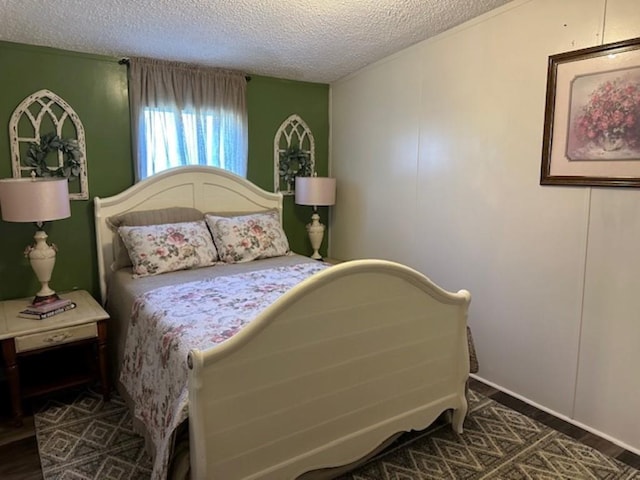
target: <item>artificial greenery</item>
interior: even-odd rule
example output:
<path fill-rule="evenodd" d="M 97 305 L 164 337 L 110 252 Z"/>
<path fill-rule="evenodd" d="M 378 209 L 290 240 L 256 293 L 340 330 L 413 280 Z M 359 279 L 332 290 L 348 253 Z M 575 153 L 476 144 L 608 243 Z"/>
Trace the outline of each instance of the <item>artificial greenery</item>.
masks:
<path fill-rule="evenodd" d="M 26 166 L 32 167 L 37 177 L 61 177 L 72 178 L 80 176 L 81 166 L 82 153 L 76 139 L 67 139 L 61 138 L 55 133 L 51 132 L 41 136 L 39 143 L 31 142 L 27 151 Z M 57 168 L 52 168 L 47 165 L 47 158 L 50 153 L 59 151 L 63 153 L 63 164 Z"/>
<path fill-rule="evenodd" d="M 294 185 L 296 176 L 302 176 L 307 177 L 312 175 L 312 167 L 311 163 L 310 152 L 302 149 L 298 146 L 291 146 L 285 150 L 280 152 L 279 165 L 279 174 L 281 181 L 287 185 L 287 190 L 291 190 L 292 185 Z"/>

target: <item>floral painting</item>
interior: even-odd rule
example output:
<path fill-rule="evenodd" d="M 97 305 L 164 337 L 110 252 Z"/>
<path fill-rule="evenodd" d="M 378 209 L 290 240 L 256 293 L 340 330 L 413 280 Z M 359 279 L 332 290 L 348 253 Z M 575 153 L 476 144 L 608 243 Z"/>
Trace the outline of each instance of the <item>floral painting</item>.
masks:
<path fill-rule="evenodd" d="M 608 72 L 579 76 L 572 82 L 571 89 L 570 120 L 567 145 L 567 157 L 571 160 L 619 160 L 640 158 L 640 67 L 620 71 Z"/>
<path fill-rule="evenodd" d="M 640 187 L 640 37 L 551 55 L 548 59 L 547 83 L 540 177 L 540 185 L 567 185 L 625 187 Z"/>

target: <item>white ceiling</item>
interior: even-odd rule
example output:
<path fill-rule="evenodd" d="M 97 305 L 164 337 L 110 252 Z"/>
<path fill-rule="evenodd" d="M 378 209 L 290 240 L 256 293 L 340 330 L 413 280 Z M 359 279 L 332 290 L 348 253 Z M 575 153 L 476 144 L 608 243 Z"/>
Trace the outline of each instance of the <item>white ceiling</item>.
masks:
<path fill-rule="evenodd" d="M 303 81 L 330 83 L 386 56 L 439 33 L 504 4 L 510 0 L 99 0 L 0 0 L 0 40 L 59 48 L 68 50 L 117 56 L 142 56 L 195 63 L 242 70 L 249 73 Z"/>

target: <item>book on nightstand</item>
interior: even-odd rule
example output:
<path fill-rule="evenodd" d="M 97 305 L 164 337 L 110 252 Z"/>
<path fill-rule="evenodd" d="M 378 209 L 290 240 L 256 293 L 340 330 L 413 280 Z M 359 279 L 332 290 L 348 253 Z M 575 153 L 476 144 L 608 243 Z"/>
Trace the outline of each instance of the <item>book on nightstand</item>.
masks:
<path fill-rule="evenodd" d="M 70 300 L 66 299 L 60 299 L 43 305 L 35 306 L 30 306 L 26 309 L 19 312 L 18 317 L 39 320 L 45 319 L 72 309 L 76 307 L 76 304 Z"/>

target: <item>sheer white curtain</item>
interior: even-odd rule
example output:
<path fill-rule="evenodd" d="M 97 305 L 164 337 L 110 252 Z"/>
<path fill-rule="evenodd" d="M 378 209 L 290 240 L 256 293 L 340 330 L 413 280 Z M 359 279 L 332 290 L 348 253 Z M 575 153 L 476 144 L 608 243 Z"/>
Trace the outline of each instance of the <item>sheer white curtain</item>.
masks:
<path fill-rule="evenodd" d="M 182 165 L 208 165 L 221 167 L 246 178 L 248 146 L 246 95 L 246 78 L 244 73 L 180 63 L 132 57 L 129 62 L 129 84 L 131 104 L 133 138 L 137 181 L 169 168 Z"/>

